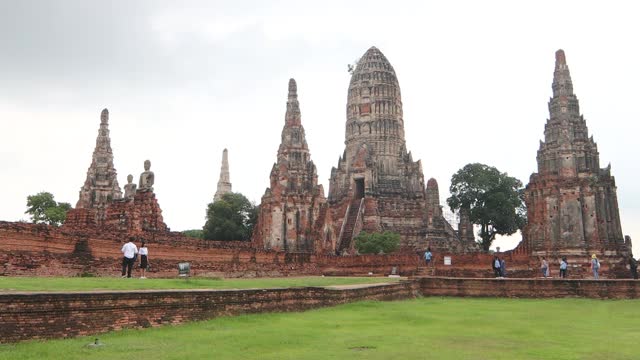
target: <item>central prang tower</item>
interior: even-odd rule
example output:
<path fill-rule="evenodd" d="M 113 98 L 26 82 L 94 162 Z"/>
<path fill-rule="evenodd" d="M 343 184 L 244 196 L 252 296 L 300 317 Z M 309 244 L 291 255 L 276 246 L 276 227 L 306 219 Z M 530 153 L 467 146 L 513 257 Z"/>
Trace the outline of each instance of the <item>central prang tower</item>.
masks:
<path fill-rule="evenodd" d="M 394 70 L 387 58 L 375 47 L 371 47 L 361 58 L 351 76 L 348 93 L 345 139 L 346 148 L 336 167 L 332 168 L 329 187 L 329 202 L 334 223 L 333 233 L 337 235 L 337 242 L 334 246 L 340 253 L 352 251 L 352 238 L 362 230 L 370 232 L 390 230 L 401 234 L 403 247 L 423 247 L 426 240 L 426 197 L 423 171 L 420 161 L 414 162 L 405 145 L 404 126 L 400 86 Z"/>

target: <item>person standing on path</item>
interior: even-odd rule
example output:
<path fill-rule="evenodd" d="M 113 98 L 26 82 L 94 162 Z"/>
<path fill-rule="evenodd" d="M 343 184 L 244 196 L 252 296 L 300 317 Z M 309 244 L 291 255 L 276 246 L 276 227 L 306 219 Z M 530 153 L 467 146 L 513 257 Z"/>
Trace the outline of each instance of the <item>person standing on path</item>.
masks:
<path fill-rule="evenodd" d="M 548 263 L 545 257 L 543 255 L 541 262 L 541 271 L 544 278 L 546 278 L 548 275 Z"/>
<path fill-rule="evenodd" d="M 560 264 L 560 278 L 566 278 L 566 272 L 568 264 L 567 261 L 566 257 L 563 257 Z"/>
<path fill-rule="evenodd" d="M 501 265 L 500 260 L 496 254 L 492 262 L 492 267 L 494 271 L 494 274 L 496 278 L 500 278 L 501 276 Z"/>
<path fill-rule="evenodd" d="M 121 250 L 123 254 L 122 267 L 122 277 L 131 278 L 131 274 L 132 270 L 138 250 L 136 246 L 133 242 L 135 239 L 134 237 L 130 237 L 128 242 L 124 244 Z"/>
<path fill-rule="evenodd" d="M 500 261 L 500 267 L 501 277 L 506 277 L 506 263 L 503 256 L 502 258 L 501 256 Z"/>
<path fill-rule="evenodd" d="M 140 257 L 140 267 L 142 274 L 141 272 L 141 279 L 146 279 L 146 269 L 147 271 L 149 265 L 148 260 L 148 249 L 146 246 L 144 241 L 142 241 L 139 251 Z"/>
<path fill-rule="evenodd" d="M 433 256 L 431 252 L 430 247 L 429 247 L 425 253 L 424 255 L 427 268 L 429 266 Z"/>
<path fill-rule="evenodd" d="M 592 255 L 591 264 L 591 269 L 593 273 L 595 281 L 599 279 L 599 275 L 600 263 L 595 254 Z"/>

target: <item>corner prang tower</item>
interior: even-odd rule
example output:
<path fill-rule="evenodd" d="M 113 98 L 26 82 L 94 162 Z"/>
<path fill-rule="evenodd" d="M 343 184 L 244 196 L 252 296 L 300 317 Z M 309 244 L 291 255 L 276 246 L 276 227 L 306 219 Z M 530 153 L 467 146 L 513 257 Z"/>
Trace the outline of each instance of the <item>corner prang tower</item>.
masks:
<path fill-rule="evenodd" d="M 301 122 L 301 115 L 297 92 L 297 85 L 294 79 L 290 79 L 288 86 L 288 96 L 285 122 L 281 135 L 281 142 L 277 154 L 277 162 L 273 165 L 270 176 L 270 187 L 266 189 L 261 201 L 258 219 L 252 238 L 256 246 L 267 249 L 280 250 L 290 252 L 314 252 L 315 245 L 312 241 L 312 232 L 320 213 L 320 207 L 326 202 L 322 185 L 319 185 L 316 167 L 311 159 L 304 129 Z"/>
<path fill-rule="evenodd" d="M 92 161 L 87 173 L 86 180 L 79 193 L 79 199 L 75 208 L 93 209 L 97 209 L 96 219 L 99 224 L 104 218 L 104 208 L 113 201 L 122 198 L 122 193 L 117 180 L 117 174 L 113 162 L 113 154 L 110 142 L 108 123 L 109 119 L 109 113 L 107 108 L 101 111 L 101 119 L 99 132 L 96 141 L 96 145 L 92 157 Z"/>
<path fill-rule="evenodd" d="M 525 240 L 524 246 L 534 255 L 572 255 L 584 257 L 591 253 L 614 255 L 623 255 L 630 252 L 630 243 L 626 243 L 622 232 L 617 200 L 615 180 L 611 173 L 611 167 L 600 168 L 598 148 L 593 138 L 589 136 L 585 119 L 580 113 L 578 100 L 573 91 L 573 86 L 564 51 L 559 49 L 555 55 L 555 68 L 552 88 L 553 95 L 548 104 L 550 115 L 544 130 L 545 140 L 541 141 L 537 156 L 538 172 L 532 174 L 525 191 L 525 200 L 527 207 L 528 224 L 524 230 Z"/>

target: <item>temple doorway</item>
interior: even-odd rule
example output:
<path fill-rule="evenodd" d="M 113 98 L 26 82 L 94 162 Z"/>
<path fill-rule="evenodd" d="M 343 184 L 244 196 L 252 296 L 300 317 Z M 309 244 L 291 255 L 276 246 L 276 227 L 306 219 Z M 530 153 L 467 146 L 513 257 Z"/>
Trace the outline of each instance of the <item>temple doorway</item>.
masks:
<path fill-rule="evenodd" d="M 355 183 L 355 191 L 354 198 L 356 199 L 360 199 L 364 198 L 364 178 L 357 178 L 359 179 L 354 179 Z"/>

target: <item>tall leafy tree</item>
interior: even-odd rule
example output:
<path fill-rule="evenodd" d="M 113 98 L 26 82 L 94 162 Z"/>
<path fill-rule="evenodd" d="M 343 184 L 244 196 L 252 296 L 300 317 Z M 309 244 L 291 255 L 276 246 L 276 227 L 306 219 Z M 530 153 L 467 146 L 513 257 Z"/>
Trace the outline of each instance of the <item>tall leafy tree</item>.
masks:
<path fill-rule="evenodd" d="M 50 225 L 59 226 L 66 220 L 66 214 L 71 208 L 71 204 L 63 202 L 59 203 L 55 201 L 53 194 L 46 192 L 41 192 L 35 195 L 31 195 L 27 197 L 27 211 L 24 213 L 30 215 L 33 223 L 45 223 Z"/>
<path fill-rule="evenodd" d="M 502 173 L 494 167 L 478 163 L 473 163 L 465 166 L 453 175 L 450 188 L 451 197 L 446 200 L 452 210 L 468 209 L 471 222 L 480 226 L 479 235 L 481 239 L 479 243 L 485 251 L 488 251 L 496 235 L 511 235 L 523 227 L 526 222 L 526 211 L 523 199 L 523 185 L 518 179 L 511 177 L 506 173 Z"/>
<path fill-rule="evenodd" d="M 222 196 L 222 198 L 209 204 L 207 209 L 206 222 L 203 228 L 203 235 L 205 239 L 216 240 L 250 240 L 254 226 L 257 220 L 258 211 L 257 207 L 253 204 L 243 195 L 239 193 L 227 193 Z"/>

